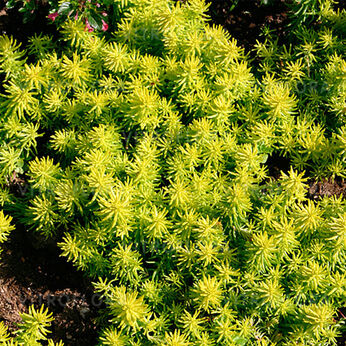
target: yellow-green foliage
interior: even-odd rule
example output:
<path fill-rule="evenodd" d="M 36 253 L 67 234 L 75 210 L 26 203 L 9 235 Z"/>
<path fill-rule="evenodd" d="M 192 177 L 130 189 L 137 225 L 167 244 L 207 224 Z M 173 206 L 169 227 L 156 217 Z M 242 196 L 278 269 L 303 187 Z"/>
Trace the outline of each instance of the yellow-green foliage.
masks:
<path fill-rule="evenodd" d="M 49 315 L 47 308 L 46 310 L 42 304 L 41 309 L 37 310 L 32 306 L 30 305 L 28 313 L 23 313 L 20 315 L 22 322 L 18 324 L 18 328 L 16 331 L 14 336 L 11 336 L 7 328 L 1 320 L 0 325 L 0 341 L 1 345 L 8 346 L 22 346 L 26 345 L 39 346 L 43 345 L 54 346 L 61 346 L 65 345 L 61 342 L 55 342 L 51 339 L 46 336 L 51 332 L 48 328 L 53 320 L 51 312 Z"/>
<path fill-rule="evenodd" d="M 82 22 L 66 21 L 62 30 L 63 44 L 57 44 L 54 50 L 29 48 L 35 63 L 29 64 L 23 60 L 24 53 L 13 40 L 4 36 L 0 40 L 1 68 L 6 78 L 2 98 L 0 165 L 1 203 L 14 211 L 18 222 L 57 240 L 64 256 L 93 278 L 96 290 L 105 296 L 109 315 L 101 332 L 100 343 L 104 345 L 288 345 L 333 345 L 341 332 L 338 310 L 345 301 L 345 202 L 342 197 L 326 197 L 317 201 L 308 201 L 306 169 L 315 177 L 345 177 L 345 65 L 342 43 L 332 21 L 316 32 L 305 28 L 298 29 L 296 46 L 281 46 L 269 35 L 256 48 L 258 67 L 252 67 L 248 57 L 233 38 L 220 27 L 207 25 L 206 4 L 201 0 L 186 2 L 131 0 L 111 41 L 86 31 Z M 284 155 L 292 166 L 276 180 L 270 179 L 266 163 L 269 155 Z M 21 196 L 4 188 L 13 172 L 25 177 L 28 192 Z M 37 43 L 47 37 L 35 37 L 37 47 L 51 46 Z"/>

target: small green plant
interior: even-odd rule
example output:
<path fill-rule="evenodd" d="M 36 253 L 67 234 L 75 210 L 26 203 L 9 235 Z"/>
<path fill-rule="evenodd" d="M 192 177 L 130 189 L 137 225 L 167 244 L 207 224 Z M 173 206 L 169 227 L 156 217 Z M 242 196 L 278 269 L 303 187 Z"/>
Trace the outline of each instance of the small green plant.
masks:
<path fill-rule="evenodd" d="M 8 216 L 4 215 L 3 211 L 1 209 L 0 214 L 0 244 L 3 243 L 9 239 L 10 233 L 16 228 L 11 224 L 12 218 L 13 217 L 6 215 Z M 3 249 L 0 249 L 0 254 L 2 250 Z"/>
<path fill-rule="evenodd" d="M 11 336 L 7 328 L 1 320 L 0 325 L 0 340 L 1 344 L 6 345 L 46 345 L 48 341 L 48 346 L 61 346 L 65 345 L 61 342 L 55 342 L 47 337 L 50 332 L 48 329 L 54 319 L 52 318 L 52 314 L 49 314 L 47 308 L 46 310 L 42 304 L 41 309 L 37 310 L 32 306 L 30 305 L 28 313 L 21 313 L 22 322 L 19 324 L 14 336 Z"/>

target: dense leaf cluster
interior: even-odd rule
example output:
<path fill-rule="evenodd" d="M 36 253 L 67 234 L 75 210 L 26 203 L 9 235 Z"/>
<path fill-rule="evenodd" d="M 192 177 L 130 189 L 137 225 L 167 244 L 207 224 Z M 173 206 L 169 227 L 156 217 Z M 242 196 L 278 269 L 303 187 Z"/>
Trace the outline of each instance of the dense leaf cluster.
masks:
<path fill-rule="evenodd" d="M 52 315 L 46 308 L 45 310 L 43 304 L 39 310 L 35 310 L 35 308 L 31 306 L 29 309 L 28 313 L 21 313 L 22 323 L 19 324 L 14 336 L 11 336 L 6 325 L 1 320 L 0 325 L 0 341 L 1 345 L 15 346 L 24 345 L 38 346 L 42 345 L 42 341 L 49 346 L 63 346 L 63 343 L 61 341 L 56 343 L 51 339 L 46 337 L 50 332 L 49 328 L 53 320 Z"/>
<path fill-rule="evenodd" d="M 317 32 L 302 26 L 296 33 L 297 45 L 280 47 L 270 33 L 266 33 L 265 42 L 256 44 L 257 68 L 252 68 L 248 57 L 233 38 L 220 27 L 207 25 L 206 6 L 202 0 L 192 0 L 184 5 L 167 1 L 131 0 L 128 4 L 112 40 L 107 41 L 96 33 L 85 31 L 83 22 L 69 21 L 62 28 L 65 49 L 46 36 L 33 37 L 27 50 L 31 64 L 25 61 L 25 54 L 12 38 L 0 37 L 0 68 L 6 79 L 1 99 L 0 202 L 20 225 L 57 240 L 64 256 L 93 278 L 95 289 L 106 297 L 107 311 L 99 343 L 105 345 L 318 345 L 333 345 L 343 329 L 338 310 L 345 302 L 346 207 L 343 198 L 327 197 L 315 202 L 307 198 L 307 179 L 303 170 L 308 169 L 314 177 L 345 177 L 345 63 L 339 29 L 331 17 L 341 15 L 330 8 L 324 25 Z M 291 168 L 274 181 L 268 175 L 267 158 L 275 154 L 286 156 L 291 162 Z M 11 229 L 11 218 L 0 214 L 0 238 L 5 240 Z"/>

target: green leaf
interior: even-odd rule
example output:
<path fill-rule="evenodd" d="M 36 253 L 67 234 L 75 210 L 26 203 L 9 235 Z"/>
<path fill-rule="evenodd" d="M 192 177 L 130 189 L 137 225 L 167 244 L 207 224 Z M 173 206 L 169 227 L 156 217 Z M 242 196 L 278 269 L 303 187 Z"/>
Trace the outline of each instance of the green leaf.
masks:
<path fill-rule="evenodd" d="M 88 21 L 91 27 L 92 27 L 96 30 L 101 30 L 102 28 L 102 21 L 98 16 L 94 15 L 89 15 L 88 17 Z"/>
<path fill-rule="evenodd" d="M 33 14 L 29 12 L 25 12 L 23 16 L 23 23 L 26 24 L 30 22 L 35 18 L 35 14 Z"/>
<path fill-rule="evenodd" d="M 67 15 L 70 10 L 71 10 L 71 6 L 70 2 L 63 2 L 60 6 L 58 10 L 58 14 L 61 15 Z"/>
<path fill-rule="evenodd" d="M 268 158 L 268 154 L 263 154 L 262 156 L 261 163 L 266 163 L 266 162 Z"/>
<path fill-rule="evenodd" d="M 15 7 L 16 3 L 16 1 L 14 0 L 10 0 L 6 2 L 6 8 L 11 9 Z"/>
<path fill-rule="evenodd" d="M 232 337 L 233 342 L 237 344 L 238 345 L 245 346 L 247 343 L 248 339 L 245 338 L 240 336 L 236 336 Z"/>

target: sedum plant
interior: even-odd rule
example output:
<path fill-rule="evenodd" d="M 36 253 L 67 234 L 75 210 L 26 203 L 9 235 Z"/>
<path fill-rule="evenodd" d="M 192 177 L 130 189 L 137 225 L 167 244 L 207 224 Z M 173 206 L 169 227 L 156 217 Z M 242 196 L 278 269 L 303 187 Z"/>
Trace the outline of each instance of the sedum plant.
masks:
<path fill-rule="evenodd" d="M 13 218 L 11 216 L 7 215 L 4 214 L 2 210 L 0 212 L 0 244 L 3 243 L 9 239 L 10 234 L 15 228 L 11 223 Z M 0 247 L 0 255 L 2 250 Z"/>
<path fill-rule="evenodd" d="M 85 29 L 82 21 L 67 21 L 60 30 L 65 44 L 55 44 L 45 36 L 33 38 L 25 51 L 14 40 L 5 36 L 0 39 L 1 70 L 5 81 L 0 103 L 3 111 L 1 120 L 0 179 L 2 204 L 18 223 L 56 241 L 64 257 L 93 280 L 95 289 L 104 296 L 107 308 L 100 324 L 99 345 L 297 345 L 335 345 L 343 329 L 342 310 L 345 299 L 345 202 L 343 198 L 327 197 L 312 202 L 307 195 L 307 170 L 317 177 L 345 177 L 345 118 L 341 107 L 343 80 L 338 77 L 346 64 L 341 55 L 341 39 L 332 22 L 330 29 L 336 42 L 325 57 L 321 55 L 325 43 L 317 43 L 309 29 L 299 29 L 297 37 L 307 36 L 296 46 L 279 48 L 272 36 L 256 46 L 260 66 L 251 67 L 248 55 L 222 27 L 208 25 L 207 6 L 203 0 L 192 0 L 184 4 L 167 1 L 131 0 L 111 39 Z M 276 181 L 269 176 L 267 159 L 276 155 L 286 156 L 292 164 Z M 297 83 L 321 80 L 324 75 L 329 85 L 323 91 L 309 90 L 300 94 Z M 290 73 L 279 73 L 280 58 Z M 13 174 L 23 182 L 15 184 L 9 180 Z M 27 188 L 25 193 L 19 193 L 18 184 Z M 30 54 L 31 63 L 25 61 L 26 54 Z"/>
<path fill-rule="evenodd" d="M 61 341 L 59 342 L 55 342 L 51 339 L 46 337 L 50 332 L 48 328 L 53 320 L 51 312 L 50 315 L 47 308 L 46 310 L 42 304 L 41 309 L 37 310 L 32 306 L 30 305 L 28 313 L 21 313 L 22 322 L 17 326 L 19 327 L 14 336 L 11 336 L 8 332 L 7 328 L 2 321 L 0 324 L 0 341 L 2 345 L 10 346 L 33 345 L 63 346 L 64 345 Z"/>

